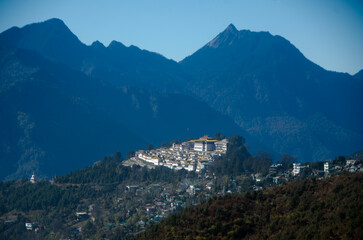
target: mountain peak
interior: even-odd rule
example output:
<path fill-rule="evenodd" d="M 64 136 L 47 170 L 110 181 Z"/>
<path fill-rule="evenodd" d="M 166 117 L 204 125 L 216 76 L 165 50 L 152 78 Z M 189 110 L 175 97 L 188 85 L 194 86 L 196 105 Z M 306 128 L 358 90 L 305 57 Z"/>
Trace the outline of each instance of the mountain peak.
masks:
<path fill-rule="evenodd" d="M 239 32 L 233 24 L 229 24 L 228 27 L 215 38 L 206 45 L 209 47 L 214 48 L 218 48 L 218 47 L 231 45 L 237 38 L 238 40 Z"/>
<path fill-rule="evenodd" d="M 231 23 L 232 24 L 229 24 L 227 28 L 226 27 L 225 32 L 227 31 L 228 32 L 238 32 L 238 31 L 235 26 Z"/>
<path fill-rule="evenodd" d="M 80 56 L 85 50 L 85 46 L 71 31 L 61 19 L 53 18 L 45 21 L 27 25 L 21 28 L 12 28 L 1 33 L 0 36 L 0 44 L 7 45 L 30 50 L 34 50 L 50 60 L 59 60 L 76 63 L 77 61 L 74 56 Z"/>
<path fill-rule="evenodd" d="M 64 25 L 65 27 L 65 24 L 61 19 L 57 18 L 53 18 L 46 20 L 42 23 L 56 24 L 60 25 Z"/>
<path fill-rule="evenodd" d="M 111 48 L 109 49 L 116 48 L 126 48 L 126 46 L 120 42 L 119 42 L 115 40 L 113 40 L 108 46 L 107 48 Z"/>
<path fill-rule="evenodd" d="M 97 40 L 98 41 L 94 41 L 91 45 L 92 48 L 97 49 L 104 49 L 105 47 L 101 42 Z"/>
<path fill-rule="evenodd" d="M 52 33 L 59 34 L 75 35 L 71 32 L 67 25 L 60 19 L 56 18 L 52 18 L 42 22 L 30 24 L 25 26 L 24 29 L 30 29 L 40 31 L 44 34 L 48 33 L 47 32 L 47 31 L 51 31 Z"/>

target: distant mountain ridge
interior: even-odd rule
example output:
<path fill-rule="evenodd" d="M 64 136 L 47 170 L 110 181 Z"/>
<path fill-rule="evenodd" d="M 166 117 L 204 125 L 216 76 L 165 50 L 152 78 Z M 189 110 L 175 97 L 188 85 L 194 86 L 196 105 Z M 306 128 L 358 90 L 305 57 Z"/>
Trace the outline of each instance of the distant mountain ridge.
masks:
<path fill-rule="evenodd" d="M 193 133 L 208 132 L 214 122 L 210 122 L 210 115 L 202 116 L 208 107 L 202 101 L 221 113 L 230 117 L 240 128 L 229 120 L 218 120 L 226 129 L 218 130 L 225 134 L 232 134 L 231 129 L 243 133 L 249 143 L 256 139 L 265 145 L 258 148 L 270 151 L 276 155 L 286 153 L 296 156 L 300 161 L 323 160 L 342 154 L 348 154 L 362 150 L 363 142 L 362 84 L 361 72 L 353 76 L 346 74 L 327 71 L 305 58 L 303 54 L 284 38 L 279 36 L 274 36 L 267 32 L 238 31 L 232 24 L 203 47 L 179 63 L 168 59 L 159 54 L 140 49 L 134 46 L 127 47 L 119 42 L 113 40 L 107 47 L 97 41 L 89 46 L 82 43 L 60 19 L 51 19 L 44 22 L 31 24 L 21 28 L 14 27 L 0 34 L 0 45 L 7 49 L 12 47 L 34 51 L 50 61 L 71 69 L 79 74 L 83 71 L 82 79 L 88 76 L 90 82 L 96 78 L 98 82 L 107 85 L 111 92 L 123 92 L 132 111 L 136 111 L 135 115 L 123 114 L 124 127 L 135 133 L 135 128 L 140 142 L 150 141 L 157 142 L 163 141 L 173 134 L 174 138 L 183 138 L 187 135 L 175 136 L 184 133 L 189 124 L 179 118 L 180 130 L 175 130 L 170 122 L 179 119 L 170 117 L 172 113 L 180 116 L 181 112 L 171 106 L 185 107 L 182 112 L 187 114 L 189 106 L 194 106 L 191 115 L 185 118 L 208 122 L 208 130 Z M 92 97 L 92 104 L 105 111 L 112 112 L 112 98 Z M 154 114 L 152 107 L 154 97 L 165 103 L 163 119 L 153 118 Z M 2 70 L 4 86 L 17 85 L 17 81 L 22 81 L 22 76 L 9 76 Z M 16 67 L 7 65 L 11 61 L 2 55 L 1 67 L 5 67 L 6 71 L 18 71 Z M 170 136 L 158 128 L 152 128 L 153 124 L 165 126 Z M 141 97 L 148 108 L 141 107 L 139 97 Z M 145 113 L 148 117 L 145 121 L 139 120 Z M 10 109 L 6 106 L 4 114 Z M 31 67 L 29 71 L 38 71 Z M 104 92 L 98 96 L 107 96 Z M 87 86 L 81 88 L 86 92 Z"/>
<path fill-rule="evenodd" d="M 159 54 L 140 49 L 134 46 L 127 47 L 119 42 L 113 41 L 106 47 L 98 41 L 90 46 L 83 44 L 69 29 L 61 19 L 51 19 L 40 23 L 34 23 L 21 28 L 14 27 L 1 33 L 0 41 L 0 45 L 6 45 L 36 51 L 49 60 L 63 64 L 74 69 L 79 70 L 93 77 L 97 77 L 105 80 L 117 86 L 134 86 L 159 90 L 175 91 L 180 88 L 179 84 L 182 73 L 181 73 L 178 65 L 175 61 L 169 60 Z"/>

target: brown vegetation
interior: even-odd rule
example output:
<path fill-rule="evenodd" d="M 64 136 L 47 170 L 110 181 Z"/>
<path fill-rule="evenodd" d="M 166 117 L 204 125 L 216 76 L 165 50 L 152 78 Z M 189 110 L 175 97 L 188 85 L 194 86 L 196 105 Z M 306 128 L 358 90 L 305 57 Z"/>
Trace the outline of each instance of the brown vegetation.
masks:
<path fill-rule="evenodd" d="M 228 195 L 223 197 L 212 199 L 196 207 L 185 209 L 182 213 L 171 216 L 159 224 L 152 227 L 148 232 L 143 234 L 139 239 L 260 239 L 362 239 L 363 235 L 362 223 L 363 219 L 363 172 L 354 174 L 348 174 L 323 180 L 312 179 L 294 183 L 264 191 L 251 191 L 241 195 Z"/>

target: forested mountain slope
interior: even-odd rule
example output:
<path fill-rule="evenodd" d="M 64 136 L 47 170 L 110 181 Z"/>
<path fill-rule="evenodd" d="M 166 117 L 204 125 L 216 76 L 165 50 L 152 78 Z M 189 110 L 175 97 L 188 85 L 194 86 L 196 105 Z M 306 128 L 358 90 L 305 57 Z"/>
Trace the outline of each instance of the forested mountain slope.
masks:
<path fill-rule="evenodd" d="M 138 239 L 261 239 L 361 239 L 363 235 L 362 223 L 363 219 L 363 204 L 361 200 L 363 196 L 363 173 L 347 174 L 322 180 L 313 179 L 297 182 L 263 191 L 251 191 L 241 195 L 228 195 L 210 200 L 195 207 L 186 208 L 182 213 L 171 216 L 141 235 Z"/>

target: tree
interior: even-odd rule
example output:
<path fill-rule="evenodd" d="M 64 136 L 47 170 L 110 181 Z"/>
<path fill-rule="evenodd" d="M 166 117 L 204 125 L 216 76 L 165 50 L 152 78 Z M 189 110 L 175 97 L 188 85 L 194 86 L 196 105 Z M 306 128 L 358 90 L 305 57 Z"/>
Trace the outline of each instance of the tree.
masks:
<path fill-rule="evenodd" d="M 113 155 L 112 161 L 122 161 L 122 158 L 121 153 L 117 151 L 118 152 L 114 152 L 116 153 Z"/>
<path fill-rule="evenodd" d="M 272 162 L 272 159 L 269 153 L 263 152 L 260 151 L 257 156 L 249 157 L 243 162 L 243 166 L 245 170 L 251 171 L 256 173 L 260 173 L 267 174 L 267 173 Z"/>
<path fill-rule="evenodd" d="M 171 146 L 172 145 L 168 142 L 163 142 L 161 145 L 162 148 L 170 148 Z"/>
<path fill-rule="evenodd" d="M 297 158 L 286 153 L 284 153 L 280 158 L 280 162 L 279 162 L 285 170 L 286 169 L 287 169 L 291 167 L 290 165 L 291 165 L 297 161 Z"/>
<path fill-rule="evenodd" d="M 344 156 L 339 156 L 333 160 L 333 164 L 336 165 L 344 166 L 346 164 L 346 160 Z"/>
<path fill-rule="evenodd" d="M 126 155 L 126 159 L 129 159 L 135 156 L 135 151 L 131 150 L 132 151 L 128 151 L 128 153 Z"/>
<path fill-rule="evenodd" d="M 229 144 L 226 156 L 223 156 L 215 160 L 213 164 L 212 169 L 216 174 L 221 175 L 240 175 L 244 171 L 243 164 L 250 156 L 245 146 L 244 147 L 245 139 L 241 136 L 231 136 L 229 139 Z"/>
<path fill-rule="evenodd" d="M 96 227 L 91 221 L 87 221 L 86 225 L 83 227 L 82 231 L 84 236 L 86 237 L 90 237 L 96 233 Z"/>
<path fill-rule="evenodd" d="M 218 132 L 215 133 L 213 138 L 219 141 L 225 139 L 225 136 L 222 135 Z"/>
<path fill-rule="evenodd" d="M 171 144 L 180 144 L 181 142 L 181 140 L 180 139 L 176 139 L 172 141 L 171 140 Z"/>

